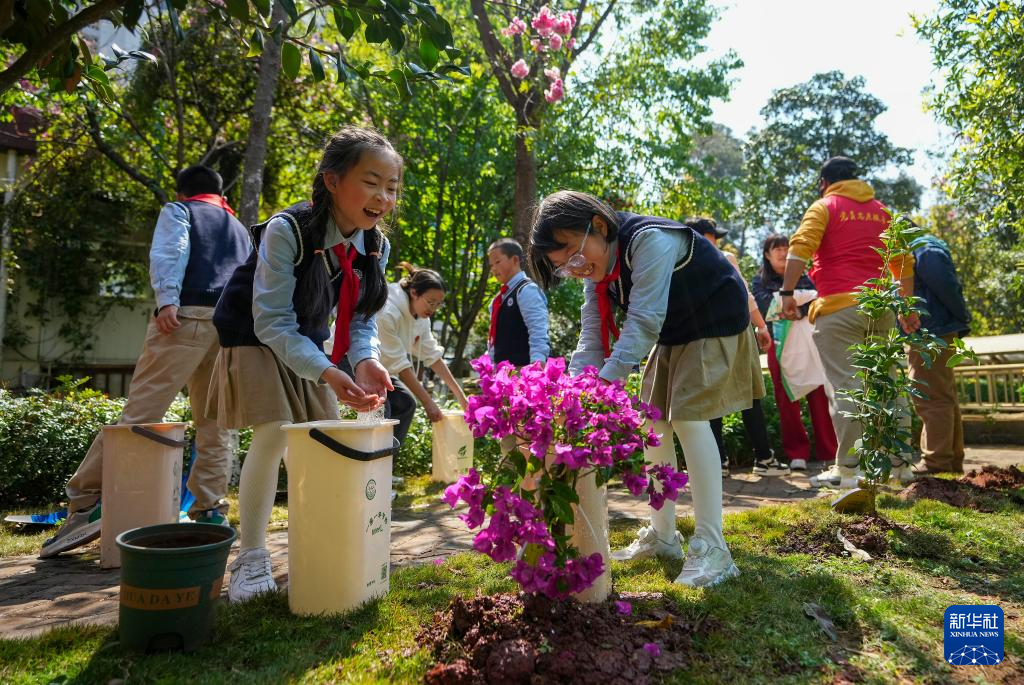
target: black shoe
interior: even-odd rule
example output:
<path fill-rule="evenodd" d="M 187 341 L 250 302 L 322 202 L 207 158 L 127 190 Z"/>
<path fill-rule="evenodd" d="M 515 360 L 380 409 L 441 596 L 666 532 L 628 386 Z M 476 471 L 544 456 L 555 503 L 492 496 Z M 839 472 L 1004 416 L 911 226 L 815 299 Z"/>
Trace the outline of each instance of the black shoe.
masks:
<path fill-rule="evenodd" d="M 774 469 L 785 469 L 786 465 L 783 464 L 776 459 L 773 451 L 770 450 L 768 457 L 755 458 L 753 469 L 753 473 L 762 473 Z"/>

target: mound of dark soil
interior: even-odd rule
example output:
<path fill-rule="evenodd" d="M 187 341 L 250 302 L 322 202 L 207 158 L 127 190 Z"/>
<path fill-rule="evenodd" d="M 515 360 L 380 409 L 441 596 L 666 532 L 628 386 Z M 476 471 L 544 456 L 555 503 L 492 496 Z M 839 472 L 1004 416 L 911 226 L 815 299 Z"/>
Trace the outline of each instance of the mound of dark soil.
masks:
<path fill-rule="evenodd" d="M 889 531 L 905 531 L 904 527 L 875 514 L 868 515 L 844 522 L 838 526 L 832 526 L 822 529 L 806 523 L 792 529 L 776 550 L 782 553 L 805 553 L 820 557 L 849 555 L 837 535 L 838 530 L 842 531 L 845 538 L 855 546 L 874 557 L 884 556 L 889 551 Z"/>
<path fill-rule="evenodd" d="M 1014 466 L 1004 468 L 987 465 L 980 471 L 971 471 L 961 478 L 959 482 L 971 485 L 981 489 L 1010 490 L 1024 487 L 1024 472 Z"/>
<path fill-rule="evenodd" d="M 901 499 L 907 501 L 913 501 L 921 499 L 932 499 L 952 506 L 964 508 L 977 508 L 976 496 L 977 488 L 971 484 L 955 480 L 940 479 L 928 476 L 918 479 L 902 490 L 897 496 Z"/>
<path fill-rule="evenodd" d="M 613 601 L 597 604 L 581 604 L 573 600 L 560 602 L 532 595 L 503 594 L 454 599 L 446 611 L 435 613 L 432 623 L 421 632 L 416 641 L 430 650 L 439 663 L 428 672 L 424 681 L 430 685 L 585 683 L 644 684 L 656 680 L 660 674 L 686 666 L 690 660 L 693 634 L 706 628 L 706 621 L 694 623 L 680 617 L 678 609 L 660 594 L 626 593 L 619 599 L 632 603 L 632 614 L 623 614 Z"/>

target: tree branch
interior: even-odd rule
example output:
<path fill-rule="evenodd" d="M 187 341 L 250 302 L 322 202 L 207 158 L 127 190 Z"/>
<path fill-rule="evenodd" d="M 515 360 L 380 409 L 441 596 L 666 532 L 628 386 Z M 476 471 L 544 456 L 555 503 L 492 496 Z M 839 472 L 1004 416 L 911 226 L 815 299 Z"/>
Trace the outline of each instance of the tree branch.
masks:
<path fill-rule="evenodd" d="M 0 93 L 7 91 L 42 59 L 56 49 L 66 40 L 83 28 L 104 18 L 122 5 L 124 0 L 101 0 L 96 4 L 88 7 L 56 27 L 48 34 L 26 51 L 12 64 L 0 73 Z"/>
<path fill-rule="evenodd" d="M 482 44 L 500 88 L 508 103 L 514 106 L 517 100 L 517 92 L 509 77 L 509 71 L 511 67 L 504 49 L 494 33 L 494 29 L 484 5 L 484 0 L 471 0 L 470 4 L 480 35 Z"/>
<path fill-rule="evenodd" d="M 95 109 L 92 104 L 86 104 L 86 111 L 89 127 L 89 133 L 97 149 L 130 177 L 148 189 L 162 205 L 169 201 L 169 197 L 157 181 L 148 177 L 130 164 L 108 143 L 103 139 Z"/>

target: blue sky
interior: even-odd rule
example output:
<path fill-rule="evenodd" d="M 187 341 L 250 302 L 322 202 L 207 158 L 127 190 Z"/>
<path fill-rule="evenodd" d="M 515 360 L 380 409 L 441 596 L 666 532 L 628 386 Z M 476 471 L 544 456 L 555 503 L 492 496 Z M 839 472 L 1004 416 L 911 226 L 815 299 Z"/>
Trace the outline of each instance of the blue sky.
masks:
<path fill-rule="evenodd" d="M 739 137 L 764 124 L 759 113 L 773 90 L 806 81 L 815 73 L 838 69 L 848 76 L 861 75 L 866 79 L 866 90 L 882 100 L 889 108 L 876 122 L 895 144 L 916 150 L 916 162 L 910 173 L 926 188 L 941 167 L 925 153 L 938 149 L 943 133 L 930 114 L 924 111 L 922 91 L 934 78 L 929 46 L 918 38 L 911 24 L 910 14 L 933 14 L 936 0 L 861 0 L 857 2 L 835 3 L 807 0 L 728 0 L 716 3 L 722 11 L 707 41 L 712 57 L 733 49 L 746 65 L 735 73 L 731 100 L 714 104 L 714 119 L 731 128 Z"/>

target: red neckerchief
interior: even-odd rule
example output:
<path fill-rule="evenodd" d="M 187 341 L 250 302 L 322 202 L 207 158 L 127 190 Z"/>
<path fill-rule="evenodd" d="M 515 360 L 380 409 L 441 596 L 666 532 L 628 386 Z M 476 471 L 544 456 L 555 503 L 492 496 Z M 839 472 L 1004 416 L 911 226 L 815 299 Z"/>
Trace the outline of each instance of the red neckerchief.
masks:
<path fill-rule="evenodd" d="M 613 333 L 617 341 L 619 337 L 619 329 L 615 322 L 612 307 L 612 302 L 608 290 L 611 283 L 619 279 L 620 273 L 621 255 L 617 253 L 615 265 L 611 273 L 605 276 L 596 286 L 596 290 L 601 321 L 601 336 L 605 357 L 610 356 L 610 337 Z"/>
<path fill-rule="evenodd" d="M 332 363 L 337 364 L 350 348 L 350 324 L 354 314 L 359 294 L 360 281 L 353 271 L 352 263 L 358 254 L 354 246 L 349 245 L 347 251 L 344 244 L 339 244 L 331 248 L 338 259 L 340 267 L 343 273 L 339 291 L 334 339 L 331 357 Z"/>
<path fill-rule="evenodd" d="M 223 196 L 215 194 L 198 194 L 184 199 L 185 202 L 193 201 L 205 203 L 220 207 L 234 216 L 235 214 L 234 210 L 230 207 L 227 201 Z"/>
<path fill-rule="evenodd" d="M 499 293 L 493 300 L 491 306 L 491 317 L 488 340 L 491 347 L 495 346 L 497 320 L 503 297 L 508 290 L 508 285 L 502 285 Z"/>

